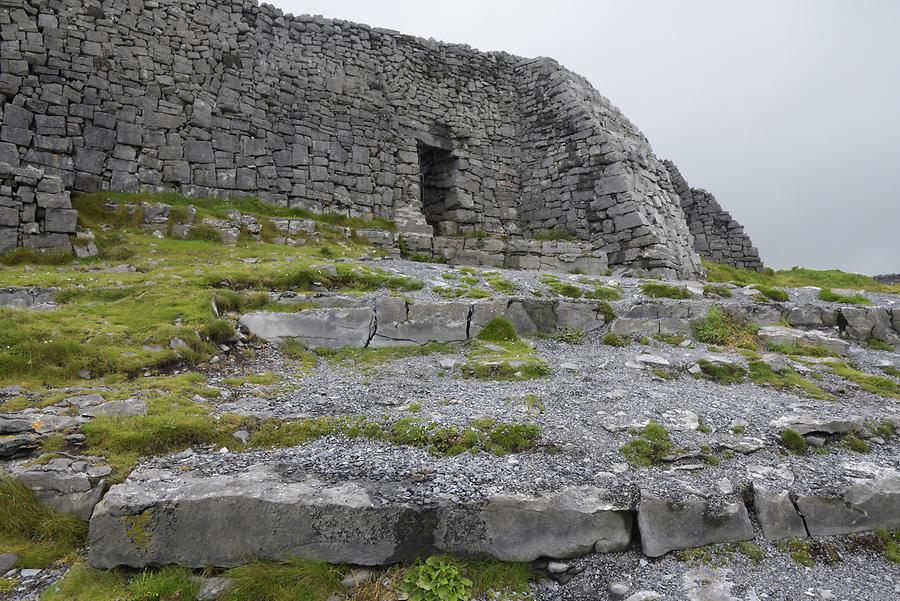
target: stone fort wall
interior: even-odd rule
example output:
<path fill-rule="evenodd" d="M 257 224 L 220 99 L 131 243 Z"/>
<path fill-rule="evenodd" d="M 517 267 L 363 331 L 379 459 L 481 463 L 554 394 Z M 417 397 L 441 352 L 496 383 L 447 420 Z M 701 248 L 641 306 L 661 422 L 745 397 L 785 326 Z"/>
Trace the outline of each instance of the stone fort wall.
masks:
<path fill-rule="evenodd" d="M 483 235 L 514 240 L 560 232 L 584 242 L 607 258 L 609 264 L 672 276 L 692 277 L 700 271 L 693 240 L 666 167 L 654 155 L 644 136 L 585 80 L 548 59 L 523 59 L 503 53 L 486 53 L 340 21 L 293 16 L 251 0 L 0 0 L 0 161 L 15 169 L 30 165 L 61 179 L 67 192 L 177 190 L 191 197 L 250 195 L 283 205 L 393 219 L 414 248 L 427 248 L 435 238 Z M 26 233 L 19 220 L 19 245 L 38 232 Z"/>
<path fill-rule="evenodd" d="M 740 223 L 733 219 L 730 213 L 722 209 L 714 195 L 705 190 L 690 187 L 676 166 L 670 161 L 663 161 L 669 172 L 670 178 L 681 200 L 681 205 L 693 236 L 695 250 L 703 257 L 715 262 L 758 271 L 764 267 L 756 248 Z"/>

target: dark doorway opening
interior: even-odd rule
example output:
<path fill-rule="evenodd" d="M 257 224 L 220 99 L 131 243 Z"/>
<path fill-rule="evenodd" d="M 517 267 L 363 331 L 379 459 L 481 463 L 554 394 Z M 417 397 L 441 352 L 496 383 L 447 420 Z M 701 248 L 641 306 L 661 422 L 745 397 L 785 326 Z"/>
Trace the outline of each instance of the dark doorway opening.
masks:
<path fill-rule="evenodd" d="M 452 197 L 451 192 L 454 186 L 455 174 L 458 168 L 458 164 L 451 151 L 419 142 L 417 146 L 421 178 L 420 182 L 421 200 L 426 222 L 433 227 L 435 235 L 442 235 L 442 222 L 449 220 L 448 209 L 448 202 Z"/>

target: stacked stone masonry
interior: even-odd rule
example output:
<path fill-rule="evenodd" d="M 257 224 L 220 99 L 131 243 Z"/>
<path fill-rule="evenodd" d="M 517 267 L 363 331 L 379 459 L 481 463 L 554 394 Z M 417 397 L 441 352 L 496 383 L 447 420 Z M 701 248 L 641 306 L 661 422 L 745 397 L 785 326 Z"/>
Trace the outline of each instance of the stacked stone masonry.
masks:
<path fill-rule="evenodd" d="M 733 219 L 730 213 L 722 209 L 714 196 L 705 190 L 690 187 L 676 166 L 671 161 L 663 160 L 681 202 L 681 206 L 693 237 L 695 251 L 705 259 L 746 269 L 759 270 L 763 267 L 758 251 L 740 223 Z"/>
<path fill-rule="evenodd" d="M 76 192 L 176 190 L 191 197 L 250 195 L 281 205 L 392 219 L 409 238 L 450 237 L 484 233 L 496 238 L 525 239 L 561 234 L 590 244 L 610 265 L 686 278 L 701 270 L 690 232 L 666 166 L 655 157 L 644 135 L 586 81 L 549 59 L 523 59 L 503 53 L 487 53 L 340 21 L 288 15 L 253 0 L 91 0 L 0 0 L 0 112 L 0 160 L 14 167 L 30 165 L 62 180 L 65 189 Z"/>
<path fill-rule="evenodd" d="M 64 190 L 62 180 L 32 167 L 14 167 L 0 161 L 0 253 L 8 252 L 18 247 L 25 247 L 42 250 L 71 250 L 69 235 L 76 230 L 77 212 L 72 209 L 69 192 Z"/>

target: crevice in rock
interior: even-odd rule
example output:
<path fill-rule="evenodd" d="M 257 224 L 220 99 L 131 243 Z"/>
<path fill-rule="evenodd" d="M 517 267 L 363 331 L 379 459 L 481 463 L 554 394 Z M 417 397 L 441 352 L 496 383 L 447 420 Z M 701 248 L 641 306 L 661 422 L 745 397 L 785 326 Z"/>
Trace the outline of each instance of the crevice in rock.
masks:
<path fill-rule="evenodd" d="M 793 493 L 789 493 L 789 498 L 797 513 L 800 517 L 804 527 L 805 532 L 807 537 L 812 537 L 805 516 L 799 507 L 797 499 L 797 495 Z"/>

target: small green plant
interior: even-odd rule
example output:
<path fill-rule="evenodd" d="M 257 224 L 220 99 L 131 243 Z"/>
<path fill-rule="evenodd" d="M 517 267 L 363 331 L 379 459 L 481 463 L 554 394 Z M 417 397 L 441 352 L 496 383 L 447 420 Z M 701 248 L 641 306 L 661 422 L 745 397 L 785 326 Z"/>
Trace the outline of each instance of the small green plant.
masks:
<path fill-rule="evenodd" d="M 741 541 L 735 544 L 739 552 L 749 558 L 755 563 L 762 561 L 765 557 L 765 552 L 755 543 L 748 541 Z"/>
<path fill-rule="evenodd" d="M 598 315 L 602 315 L 606 324 L 611 323 L 615 318 L 615 312 L 612 306 L 606 301 L 600 301 L 597 305 L 596 310 Z"/>
<path fill-rule="evenodd" d="M 666 429 L 654 421 L 650 421 L 646 426 L 634 432 L 635 437 L 620 448 L 620 451 L 632 467 L 651 467 L 662 462 L 663 457 L 670 455 L 674 451 L 674 446 Z"/>
<path fill-rule="evenodd" d="M 470 601 L 473 583 L 461 573 L 460 566 L 451 558 L 440 556 L 432 556 L 423 561 L 419 561 L 408 570 L 400 584 L 400 589 L 408 601 Z"/>
<path fill-rule="evenodd" d="M 770 343 L 765 344 L 768 350 L 789 356 L 806 357 L 828 357 L 839 356 L 839 353 L 823 345 L 810 343 L 788 344 Z"/>
<path fill-rule="evenodd" d="M 201 223 L 191 226 L 188 232 L 187 238 L 190 240 L 195 240 L 211 242 L 221 242 L 222 236 L 221 232 L 208 224 Z"/>
<path fill-rule="evenodd" d="M 608 332 L 603 336 L 602 341 L 603 343 L 609 346 L 618 347 L 625 347 L 629 345 L 629 341 L 626 337 L 618 335 L 612 332 Z"/>
<path fill-rule="evenodd" d="M 666 370 L 661 368 L 654 368 L 650 371 L 657 377 L 664 380 L 669 381 L 677 379 L 677 374 L 671 371 Z"/>
<path fill-rule="evenodd" d="M 731 432 L 738 435 L 743 434 L 746 430 L 747 429 L 743 426 L 739 425 L 735 425 L 730 428 Z"/>
<path fill-rule="evenodd" d="M 759 327 L 752 323 L 743 322 L 720 307 L 716 306 L 709 309 L 705 317 L 697 320 L 691 325 L 695 338 L 700 342 L 707 344 L 747 349 L 755 349 L 757 345 L 756 340 L 756 332 Z"/>
<path fill-rule="evenodd" d="M 892 377 L 900 379 L 900 369 L 892 366 L 883 366 L 881 368 L 884 373 Z"/>
<path fill-rule="evenodd" d="M 702 432 L 700 433 L 708 434 L 712 432 L 712 429 L 701 419 L 698 424 L 697 431 Z"/>
<path fill-rule="evenodd" d="M 806 567 L 812 567 L 815 563 L 811 554 L 811 543 L 805 540 L 796 538 L 790 538 L 776 544 L 780 551 L 789 553 L 791 558 L 797 563 Z"/>
<path fill-rule="evenodd" d="M 838 294 L 829 289 L 822 289 L 818 295 L 818 299 L 828 302 L 858 305 L 867 305 L 871 303 L 868 298 L 858 293 L 851 296 Z"/>
<path fill-rule="evenodd" d="M 17 568 L 43 568 L 56 561 L 71 554 L 86 541 L 87 524 L 75 517 L 62 514 L 38 502 L 31 490 L 23 484 L 10 476 L 0 475 L 0 549 L 6 552 L 12 552 L 18 554 Z"/>
<path fill-rule="evenodd" d="M 573 345 L 578 345 L 582 343 L 584 339 L 584 333 L 583 331 L 571 328 L 565 328 L 567 329 L 556 330 L 550 337 L 560 342 Z"/>
<path fill-rule="evenodd" d="M 854 434 L 849 434 L 843 438 L 843 444 L 850 450 L 859 453 L 866 454 L 871 451 L 871 445 L 865 440 Z"/>
<path fill-rule="evenodd" d="M 807 442 L 803 435 L 791 428 L 785 428 L 781 435 L 781 444 L 794 454 L 802 454 L 806 452 L 807 446 Z"/>
<path fill-rule="evenodd" d="M 655 298 L 688 299 L 692 298 L 692 294 L 687 288 L 680 286 L 676 286 L 655 282 L 646 282 L 641 285 L 641 289 L 644 294 L 649 297 Z"/>
<path fill-rule="evenodd" d="M 900 530 L 891 531 L 884 529 L 878 529 L 875 534 L 883 549 L 886 559 L 891 562 L 896 564 L 900 564 Z"/>
<path fill-rule="evenodd" d="M 701 370 L 697 377 L 725 385 L 738 384 L 746 379 L 747 372 L 742 366 L 735 364 L 701 359 L 697 362 Z"/>

